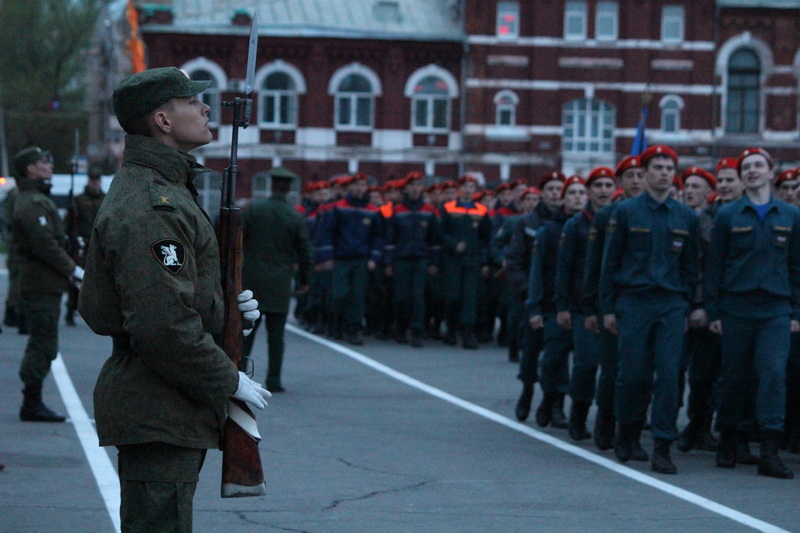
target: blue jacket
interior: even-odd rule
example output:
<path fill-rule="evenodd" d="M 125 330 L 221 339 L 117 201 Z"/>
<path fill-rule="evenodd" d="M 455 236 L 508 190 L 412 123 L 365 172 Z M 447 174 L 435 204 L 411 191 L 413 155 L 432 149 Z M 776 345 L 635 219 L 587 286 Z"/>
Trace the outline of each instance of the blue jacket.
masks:
<path fill-rule="evenodd" d="M 603 314 L 615 314 L 615 304 L 620 292 L 662 291 L 680 294 L 690 303 L 697 282 L 699 267 L 699 236 L 697 216 L 691 209 L 670 198 L 660 204 L 646 192 L 636 197 L 619 203 L 615 213 L 609 220 L 599 285 L 600 307 Z"/>
<path fill-rule="evenodd" d="M 589 229 L 584 270 L 582 305 L 584 315 L 600 315 L 599 298 L 599 283 L 607 225 L 620 203 L 612 203 L 599 211 L 595 216 Z"/>
<path fill-rule="evenodd" d="M 386 232 L 384 262 L 391 265 L 396 259 L 428 259 L 431 264 L 438 264 L 441 247 L 439 229 L 439 211 L 432 205 L 421 201 L 414 202 L 406 199 L 402 202 L 392 206 L 391 215 L 385 220 Z"/>
<path fill-rule="evenodd" d="M 594 218 L 594 214 L 590 203 L 585 208 L 564 223 L 557 259 L 555 287 L 555 306 L 557 312 L 566 311 L 576 314 L 582 314 L 581 300 L 584 282 L 584 273 L 589 231 Z"/>
<path fill-rule="evenodd" d="M 353 198 L 348 194 L 343 198 L 331 204 L 323 211 L 317 232 L 316 238 L 318 249 L 317 257 L 319 261 L 326 261 L 332 259 L 348 259 L 365 258 L 380 262 L 383 246 L 383 238 L 382 217 L 376 207 L 368 203 L 367 198 L 359 200 Z"/>
<path fill-rule="evenodd" d="M 555 301 L 555 285 L 558 255 L 562 232 L 564 225 L 571 217 L 560 210 L 550 219 L 545 221 L 537 231 L 535 245 L 530 270 L 528 299 L 525 303 L 525 308 L 529 316 L 556 312 Z"/>
<path fill-rule="evenodd" d="M 793 319 L 800 317 L 800 210 L 775 198 L 770 199 L 764 221 L 760 219 L 751 201 L 746 196 L 720 208 L 715 217 L 710 246 L 706 259 L 704 286 L 706 308 L 710 321 L 719 319 L 720 311 L 743 318 L 768 318 L 781 315 L 792 315 Z"/>

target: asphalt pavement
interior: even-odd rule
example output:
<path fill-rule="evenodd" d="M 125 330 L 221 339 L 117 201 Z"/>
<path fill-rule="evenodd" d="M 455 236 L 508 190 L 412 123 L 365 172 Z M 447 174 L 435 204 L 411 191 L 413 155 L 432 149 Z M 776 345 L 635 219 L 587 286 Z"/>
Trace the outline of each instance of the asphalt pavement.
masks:
<path fill-rule="evenodd" d="M 598 452 L 589 441 L 572 443 L 565 431 L 516 423 L 512 413 L 520 387 L 504 349 L 488 343 L 473 352 L 431 341 L 420 349 L 367 337 L 364 347 L 345 346 L 289 326 L 284 374 L 285 393 L 275 395 L 265 413 L 257 413 L 262 440 L 260 448 L 268 485 L 267 495 L 260 498 L 220 499 L 221 453 L 209 452 L 195 498 L 195 532 L 306 532 L 310 533 L 411 532 L 679 532 L 800 531 L 800 478 L 789 481 L 758 477 L 752 465 L 724 471 L 715 467 L 712 452 L 672 453 L 680 473 L 674 476 L 651 474 L 647 463 L 620 465 L 610 452 Z M 44 401 L 57 411 L 70 413 L 64 424 L 23 423 L 17 418 L 22 394 L 17 370 L 27 337 L 8 327 L 0 336 L 0 464 L 0 532 L 112 532 L 118 529 L 118 493 L 115 450 L 98 448 L 92 422 L 92 391 L 98 371 L 110 352 L 110 340 L 94 335 L 80 318 L 76 327 L 66 327 L 61 321 L 59 358 L 45 384 Z M 261 330 L 255 344 L 256 379 L 265 373 L 265 332 Z M 800 475 L 800 456 L 782 453 L 786 463 Z M 7 277 L 0 263 L 0 301 L 4 301 Z M 652 447 L 649 435 L 644 434 L 645 449 Z M 538 389 L 533 408 L 542 399 Z"/>

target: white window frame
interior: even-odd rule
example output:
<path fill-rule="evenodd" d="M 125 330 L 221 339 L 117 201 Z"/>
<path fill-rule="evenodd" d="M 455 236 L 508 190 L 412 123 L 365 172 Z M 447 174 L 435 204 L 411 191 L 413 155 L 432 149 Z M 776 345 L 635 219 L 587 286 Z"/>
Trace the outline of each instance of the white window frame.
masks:
<path fill-rule="evenodd" d="M 214 213 L 220 208 L 221 196 L 221 192 L 222 174 L 218 172 L 206 172 L 197 176 L 194 181 L 194 185 L 198 192 L 198 203 L 206 213 Z"/>
<path fill-rule="evenodd" d="M 618 39 L 619 23 L 619 5 L 617 1 L 599 1 L 596 7 L 595 18 L 595 39 L 599 41 L 612 41 Z M 610 31 L 606 33 L 601 32 L 604 22 L 610 27 Z"/>
<path fill-rule="evenodd" d="M 587 2 L 584 0 L 570 0 L 565 3 L 564 26 L 564 36 L 565 40 L 585 40 L 587 37 L 588 15 L 587 10 Z M 580 25 L 580 31 L 574 32 L 570 30 L 573 21 Z"/>
<path fill-rule="evenodd" d="M 516 126 L 516 110 L 519 102 L 519 98 L 513 91 L 507 90 L 503 90 L 496 94 L 493 101 L 496 107 L 495 124 L 498 127 L 512 127 Z M 508 113 L 510 117 L 509 123 L 503 124 L 501 120 L 501 117 L 504 112 Z M 510 102 L 506 102 L 503 100 L 510 100 Z"/>
<path fill-rule="evenodd" d="M 293 130 L 299 125 L 299 96 L 306 93 L 306 84 L 302 73 L 294 66 L 282 60 L 276 60 L 259 69 L 255 77 L 254 84 L 258 94 L 259 109 L 258 116 L 258 124 L 259 128 L 279 130 Z M 267 98 L 287 96 L 293 109 L 289 121 L 285 123 L 264 120 L 264 114 L 267 107 Z M 268 90 L 264 87 L 269 76 L 279 72 L 286 74 L 293 82 L 294 86 L 293 90 Z M 279 111 L 276 116 L 280 115 Z"/>
<path fill-rule="evenodd" d="M 212 85 L 207 89 L 198 95 L 201 100 L 212 108 L 209 113 L 209 127 L 217 127 L 220 125 L 221 103 L 221 92 L 228 87 L 228 79 L 223 69 L 216 63 L 204 57 L 200 57 L 186 63 L 180 68 L 192 78 L 195 73 L 199 71 L 204 71 L 210 75 L 212 79 Z"/>
<path fill-rule="evenodd" d="M 563 131 L 562 150 L 566 155 L 606 156 L 613 153 L 614 149 L 615 108 L 610 104 L 602 100 L 590 98 L 576 99 L 566 103 L 562 110 Z"/>
<path fill-rule="evenodd" d="M 450 132 L 452 108 L 452 100 L 458 97 L 458 83 L 455 77 L 447 70 L 437 65 L 430 64 L 414 72 L 407 80 L 404 91 L 404 95 L 411 100 L 410 117 L 411 131 L 421 133 L 445 133 Z M 418 95 L 415 90 L 418 84 L 428 77 L 434 77 L 446 84 L 446 93 L 433 95 Z M 446 98 L 446 107 L 445 114 L 447 123 L 445 127 L 432 127 L 431 122 L 433 109 L 431 104 L 435 99 L 440 101 Z M 428 119 L 426 124 L 421 126 L 416 124 L 416 111 L 418 103 L 423 101 L 428 102 Z"/>
<path fill-rule="evenodd" d="M 520 36 L 519 5 L 519 1 L 499 1 L 497 6 L 496 35 L 498 39 L 515 39 Z M 504 27 L 508 28 L 508 33 L 501 33 Z M 507 20 L 507 17 L 513 17 L 513 21 Z"/>
<path fill-rule="evenodd" d="M 681 128 L 681 119 L 682 111 L 685 106 L 683 99 L 676 95 L 667 95 L 660 100 L 659 105 L 661 112 L 661 124 L 660 128 L 662 133 L 667 134 L 676 134 L 680 132 Z M 674 129 L 667 129 L 667 123 L 671 116 L 674 122 Z"/>
<path fill-rule="evenodd" d="M 685 8 L 681 5 L 666 5 L 662 7 L 661 30 L 661 41 L 669 43 L 676 43 L 683 42 L 685 35 Z"/>
<path fill-rule="evenodd" d="M 328 92 L 335 100 L 333 121 L 336 131 L 372 131 L 374 127 L 374 121 L 376 102 L 376 97 L 381 95 L 382 91 L 379 77 L 369 68 L 358 63 L 354 63 L 336 70 L 329 83 Z M 349 75 L 356 75 L 365 78 L 370 87 L 369 92 L 343 92 L 339 90 L 341 84 Z M 357 124 L 358 108 L 359 102 L 369 104 L 369 112 L 368 125 Z M 348 123 L 339 123 L 341 105 L 346 101 L 351 108 Z"/>

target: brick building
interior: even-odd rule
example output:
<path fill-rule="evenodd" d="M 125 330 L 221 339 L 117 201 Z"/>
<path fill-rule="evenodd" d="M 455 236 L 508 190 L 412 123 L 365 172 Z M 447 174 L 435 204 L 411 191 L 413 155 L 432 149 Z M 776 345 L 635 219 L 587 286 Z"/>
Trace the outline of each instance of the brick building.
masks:
<path fill-rule="evenodd" d="M 552 167 L 579 173 L 601 164 L 611 164 L 629 152 L 642 114 L 647 113 L 647 142 L 676 146 L 684 165 L 712 166 L 717 157 L 736 154 L 748 145 L 766 146 L 783 165 L 797 164 L 800 51 L 800 0 L 670 0 L 658 2 L 586 0 L 276 0 L 174 0 L 140 6 L 140 19 L 150 67 L 177 65 L 195 78 L 210 79 L 214 86 L 202 96 L 212 107 L 216 142 L 197 151 L 210 167 L 224 168 L 230 149 L 230 119 L 218 103 L 240 93 L 245 70 L 247 33 L 252 12 L 258 12 L 260 32 L 252 126 L 240 133 L 240 196 L 262 196 L 269 190 L 265 170 L 284 164 L 311 181 L 362 170 L 381 183 L 417 169 L 434 178 L 451 178 L 468 171 L 482 176 L 487 183 L 523 177 L 534 181 Z M 215 185 L 210 177 L 205 196 L 213 204 Z"/>

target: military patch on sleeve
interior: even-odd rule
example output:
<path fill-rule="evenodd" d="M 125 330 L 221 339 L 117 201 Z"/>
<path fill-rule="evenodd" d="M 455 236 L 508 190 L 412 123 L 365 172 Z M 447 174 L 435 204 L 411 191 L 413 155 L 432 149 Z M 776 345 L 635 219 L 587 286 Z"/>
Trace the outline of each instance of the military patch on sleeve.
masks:
<path fill-rule="evenodd" d="M 617 224 L 617 222 L 616 218 L 611 218 L 608 223 L 607 232 L 609 233 L 613 233 L 616 228 Z"/>
<path fill-rule="evenodd" d="M 170 239 L 162 239 L 152 244 L 151 249 L 155 257 L 164 268 L 174 275 L 179 273 L 183 268 L 185 261 L 185 246 L 178 241 Z"/>
<path fill-rule="evenodd" d="M 597 237 L 597 228 L 593 226 L 591 226 L 589 231 L 588 238 L 589 241 L 595 241 Z"/>

